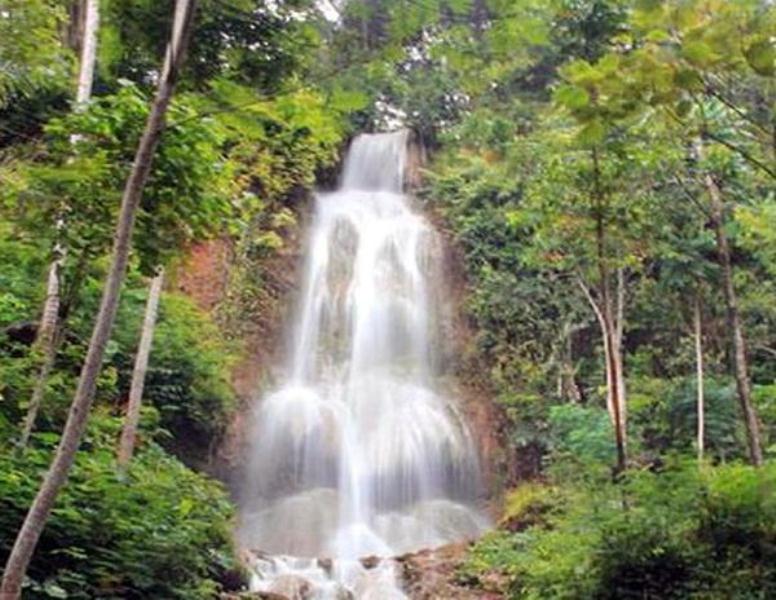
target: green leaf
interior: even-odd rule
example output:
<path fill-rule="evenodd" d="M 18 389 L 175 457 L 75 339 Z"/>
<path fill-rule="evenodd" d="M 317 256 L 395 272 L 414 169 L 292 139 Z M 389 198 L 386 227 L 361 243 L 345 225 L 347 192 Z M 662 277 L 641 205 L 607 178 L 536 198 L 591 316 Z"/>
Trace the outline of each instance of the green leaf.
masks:
<path fill-rule="evenodd" d="M 689 68 L 685 68 L 679 70 L 674 77 L 674 82 L 680 87 L 686 90 L 693 91 L 697 91 L 703 89 L 703 80 L 697 70 Z"/>
<path fill-rule="evenodd" d="M 53 598 L 64 599 L 68 598 L 68 594 L 65 589 L 64 589 L 52 581 L 47 579 L 43 586 L 43 591 L 48 597 Z"/>
<path fill-rule="evenodd" d="M 329 106 L 333 109 L 343 113 L 348 113 L 360 110 L 368 106 L 370 100 L 369 95 L 359 90 L 347 90 L 340 87 L 336 87 L 331 94 Z"/>
<path fill-rule="evenodd" d="M 776 45 L 770 40 L 764 39 L 756 42 L 750 45 L 744 53 L 748 63 L 754 71 L 763 76 L 773 76 L 776 72 Z"/>
<path fill-rule="evenodd" d="M 582 128 L 578 135 L 578 139 L 584 144 L 593 146 L 601 143 L 605 139 L 606 133 L 606 128 L 600 119 L 595 119 Z"/>
<path fill-rule="evenodd" d="M 707 66 L 717 61 L 718 57 L 710 46 L 706 43 L 702 41 L 687 42 L 683 47 L 681 51 L 683 56 L 692 63 L 701 66 Z"/>
<path fill-rule="evenodd" d="M 676 108 L 676 112 L 678 116 L 683 117 L 687 116 L 691 112 L 693 105 L 691 101 L 686 99 L 682 99 L 677 103 Z"/>
<path fill-rule="evenodd" d="M 576 110 L 588 106 L 590 102 L 590 97 L 588 92 L 584 89 L 578 86 L 570 85 L 563 85 L 558 88 L 554 95 L 555 101 L 572 110 Z"/>

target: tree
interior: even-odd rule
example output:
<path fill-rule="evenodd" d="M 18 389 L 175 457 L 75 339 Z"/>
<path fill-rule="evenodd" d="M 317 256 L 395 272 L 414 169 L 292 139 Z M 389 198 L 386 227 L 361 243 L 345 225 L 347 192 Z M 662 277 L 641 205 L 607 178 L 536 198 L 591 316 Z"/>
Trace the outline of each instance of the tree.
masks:
<path fill-rule="evenodd" d="M 699 462 L 703 460 L 705 445 L 705 410 L 704 377 L 703 338 L 703 322 L 701 298 L 700 292 L 697 292 L 693 304 L 693 329 L 696 363 L 697 426 L 697 454 Z"/>
<path fill-rule="evenodd" d="M 81 43 L 81 52 L 76 99 L 76 107 L 78 108 L 88 101 L 91 96 L 93 84 L 97 52 L 97 37 L 99 26 L 99 0 L 85 0 L 85 8 L 83 20 L 83 33 Z"/>
<path fill-rule="evenodd" d="M 66 28 L 67 18 L 62 2 L 45 0 L 5 0 L 2 4 L 3 15 L 0 19 L 0 65 L 0 125 L 0 148 L 5 148 L 23 142 L 39 132 L 41 124 L 51 115 L 66 109 L 70 96 L 73 54 L 63 43 L 61 32 Z"/>
<path fill-rule="evenodd" d="M 37 416 L 45 391 L 45 386 L 54 363 L 57 345 L 60 301 L 60 280 L 61 258 L 55 258 L 49 268 L 45 300 L 42 315 L 39 322 L 36 338 L 32 351 L 33 356 L 40 356 L 41 361 L 39 370 L 28 406 L 18 444 L 22 448 L 26 447 L 35 424 Z"/>
<path fill-rule="evenodd" d="M 166 113 L 184 60 L 186 48 L 193 23 L 195 0 L 178 0 L 172 27 L 171 40 L 167 48 L 157 90 L 143 135 L 138 145 L 132 170 L 125 187 L 115 234 L 112 264 L 106 279 L 99 311 L 78 386 L 56 454 L 19 532 L 4 569 L 0 595 L 10 600 L 19 597 L 25 572 L 51 510 L 73 464 L 80 440 L 86 425 L 106 345 L 110 336 L 118 304 L 120 289 L 126 272 L 135 217 L 145 184 L 151 169 L 154 153 L 164 126 Z"/>
<path fill-rule="evenodd" d="M 118 450 L 118 463 L 120 468 L 125 468 L 131 459 L 134 451 L 145 379 L 157 315 L 157 310 L 161 294 L 164 278 L 164 271 L 160 268 L 150 285 L 143 324 L 130 387 L 128 406 Z"/>
<path fill-rule="evenodd" d="M 716 236 L 718 256 L 722 272 L 723 287 L 728 317 L 728 325 L 733 345 L 733 363 L 738 397 L 747 434 L 750 461 L 756 466 L 762 466 L 763 456 L 759 421 L 752 400 L 746 344 L 733 279 L 733 272 L 730 247 L 725 227 L 726 223 L 725 209 L 719 188 L 712 175 L 707 173 L 704 177 L 709 196 L 712 226 Z"/>
<path fill-rule="evenodd" d="M 728 207 L 720 186 L 721 180 L 705 158 L 710 148 L 727 155 L 726 163 L 741 162 L 734 170 L 746 172 L 754 182 L 763 177 L 772 186 L 776 173 L 773 162 L 775 124 L 763 106 L 773 105 L 776 50 L 772 41 L 776 26 L 776 12 L 770 4 L 751 0 L 730 3 L 717 0 L 695 0 L 684 7 L 662 2 L 642 7 L 634 12 L 634 32 L 639 36 L 637 48 L 623 59 L 629 87 L 620 94 L 622 101 L 658 107 L 680 135 L 693 139 L 698 167 L 690 176 L 706 197 L 706 210 L 716 241 L 717 258 L 720 265 L 738 399 L 746 431 L 750 462 L 759 466 L 763 460 L 759 421 L 753 404 L 745 337 L 734 283 L 733 264 L 728 230 Z"/>
<path fill-rule="evenodd" d="M 28 406 L 19 443 L 20 448 L 26 447 L 41 405 L 49 376 L 55 362 L 59 339 L 60 283 L 66 249 L 58 239 L 53 250 L 54 257 L 49 268 L 46 294 L 42 313 L 33 352 L 40 355 L 41 362 L 39 371 Z M 95 68 L 99 19 L 98 0 L 86 0 L 83 21 L 83 30 L 75 106 L 75 110 L 82 110 L 91 96 Z M 58 232 L 66 226 L 64 213 L 56 217 L 56 228 Z M 73 143 L 77 142 L 77 136 L 72 136 Z"/>

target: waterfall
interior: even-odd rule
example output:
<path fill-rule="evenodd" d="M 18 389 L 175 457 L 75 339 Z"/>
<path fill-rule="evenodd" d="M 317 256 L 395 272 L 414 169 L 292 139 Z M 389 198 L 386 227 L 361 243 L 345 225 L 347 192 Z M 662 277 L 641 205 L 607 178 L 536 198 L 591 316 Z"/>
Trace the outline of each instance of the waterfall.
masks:
<path fill-rule="evenodd" d="M 478 536 L 488 523 L 476 506 L 480 487 L 476 449 L 454 401 L 441 392 L 437 352 L 444 340 L 439 336 L 441 277 L 439 241 L 433 227 L 411 207 L 403 188 L 408 139 L 406 131 L 358 136 L 352 143 L 345 162 L 339 190 L 316 195 L 298 312 L 291 332 L 292 348 L 281 385 L 257 403 L 237 538 L 242 548 L 255 550 L 254 588 L 262 592 L 304 588 L 310 598 L 404 598 L 394 578 L 391 556 Z M 385 560 L 363 561 L 363 557 L 381 557 Z"/>

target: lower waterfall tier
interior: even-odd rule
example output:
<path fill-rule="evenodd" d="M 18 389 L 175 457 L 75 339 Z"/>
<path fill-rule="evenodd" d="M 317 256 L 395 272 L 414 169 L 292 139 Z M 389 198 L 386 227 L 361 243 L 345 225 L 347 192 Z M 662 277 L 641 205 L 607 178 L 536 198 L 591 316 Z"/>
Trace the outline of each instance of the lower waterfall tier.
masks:
<path fill-rule="evenodd" d="M 444 399 L 427 388 L 385 376 L 319 390 L 302 386 L 287 387 L 266 398 L 257 413 L 257 448 L 250 466 L 251 475 L 239 533 L 241 546 L 267 552 L 305 557 L 337 557 L 356 558 L 369 555 L 388 556 L 477 536 L 487 524 L 477 509 L 478 473 L 471 440 L 456 413 Z"/>

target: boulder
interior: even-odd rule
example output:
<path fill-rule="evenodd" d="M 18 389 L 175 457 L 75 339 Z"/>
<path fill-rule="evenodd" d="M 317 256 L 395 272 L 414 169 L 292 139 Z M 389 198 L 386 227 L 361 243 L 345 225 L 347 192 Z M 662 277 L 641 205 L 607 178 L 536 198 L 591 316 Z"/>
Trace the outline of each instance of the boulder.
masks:
<path fill-rule="evenodd" d="M 312 589 L 309 581 L 299 575 L 285 574 L 278 577 L 272 581 L 268 591 L 273 594 L 279 595 L 287 600 L 310 600 L 312 597 Z"/>

